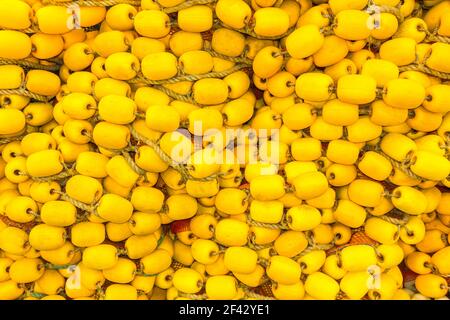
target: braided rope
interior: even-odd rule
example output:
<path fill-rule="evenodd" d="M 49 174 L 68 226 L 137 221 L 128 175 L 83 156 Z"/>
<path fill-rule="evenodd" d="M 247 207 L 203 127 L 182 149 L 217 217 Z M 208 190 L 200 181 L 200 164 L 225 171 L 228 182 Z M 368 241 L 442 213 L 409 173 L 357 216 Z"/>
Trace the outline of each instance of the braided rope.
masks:
<path fill-rule="evenodd" d="M 209 47 L 205 47 L 203 50 L 211 54 L 211 56 L 225 60 L 231 61 L 232 62 L 246 64 L 249 66 L 253 65 L 252 64 L 252 60 L 242 56 L 234 57 L 227 56 L 216 52 L 213 50 L 208 46 Z"/>
<path fill-rule="evenodd" d="M 327 36 L 334 35 L 333 26 L 325 26 L 327 27 L 322 27 L 320 30 L 321 33 L 325 36 Z"/>
<path fill-rule="evenodd" d="M 175 271 L 181 268 L 185 267 L 183 264 L 175 260 L 173 260 L 171 264 L 171 266 Z"/>
<path fill-rule="evenodd" d="M 409 219 L 409 217 L 407 214 L 403 214 L 404 215 L 400 218 L 398 218 L 391 216 L 387 215 L 375 216 L 371 215 L 371 217 L 373 217 L 378 218 L 390 223 L 398 226 L 402 226 L 406 225 Z"/>
<path fill-rule="evenodd" d="M 365 11 L 370 14 L 383 13 L 389 13 L 395 16 L 399 22 L 400 23 L 404 21 L 404 18 L 401 12 L 400 8 L 401 4 L 399 2 L 399 5 L 395 7 L 390 6 L 386 5 L 379 5 L 375 4 L 373 0 L 369 0 L 368 6 L 367 6 Z"/>
<path fill-rule="evenodd" d="M 199 105 L 193 98 L 191 94 L 184 95 L 182 94 L 177 93 L 174 91 L 163 86 L 158 86 L 160 85 L 156 86 L 155 87 L 155 88 L 163 92 L 172 98 L 177 100 L 190 103 L 195 105 Z"/>
<path fill-rule="evenodd" d="M 421 4 L 416 2 L 415 7 L 412 13 L 411 12 L 411 17 L 415 17 L 420 18 L 423 16 L 423 8 Z"/>
<path fill-rule="evenodd" d="M 409 71 L 417 71 L 421 72 L 446 80 L 450 80 L 450 73 L 446 73 L 434 70 L 424 65 L 414 64 L 409 64 L 411 65 L 403 66 L 399 67 L 400 72 Z"/>
<path fill-rule="evenodd" d="M 307 247 L 302 251 L 298 254 L 292 257 L 293 260 L 296 260 L 300 258 L 313 251 L 320 250 L 308 245 L 308 247 Z"/>
<path fill-rule="evenodd" d="M 399 8 L 394 7 L 385 5 L 378 6 L 379 13 L 389 13 L 393 15 L 397 18 L 400 23 L 404 21 L 404 18 Z"/>
<path fill-rule="evenodd" d="M 280 7 L 283 3 L 284 0 L 277 0 L 273 5 L 273 7 Z"/>
<path fill-rule="evenodd" d="M 37 27 L 33 26 L 30 26 L 30 27 L 23 29 L 16 29 L 16 31 L 17 31 L 28 34 L 38 33 L 40 31 Z M 12 29 L 4 28 L 0 28 L 0 30 L 10 30 Z"/>
<path fill-rule="evenodd" d="M 175 161 L 161 149 L 158 143 L 143 136 L 139 134 L 133 126 L 128 125 L 130 132 L 134 139 L 142 142 L 152 148 L 163 161 L 176 170 L 180 173 L 183 179 L 189 179 L 189 174 L 187 171 L 186 167 L 182 164 Z"/>
<path fill-rule="evenodd" d="M 427 32 L 427 36 L 426 40 L 432 42 L 439 42 L 443 43 L 450 44 L 450 37 L 443 36 L 433 33 L 431 33 Z"/>
<path fill-rule="evenodd" d="M 27 296 L 29 296 L 39 299 L 45 298 L 44 297 L 48 295 L 45 294 L 36 292 L 29 290 L 31 291 L 27 291 Z"/>
<path fill-rule="evenodd" d="M 50 101 L 52 97 L 49 97 L 33 93 L 23 88 L 19 88 L 17 89 L 0 89 L 0 95 L 7 95 L 12 94 L 26 96 L 39 101 L 46 102 Z"/>
<path fill-rule="evenodd" d="M 248 27 L 246 27 L 246 28 L 238 30 L 235 31 L 237 31 L 248 35 L 257 39 L 268 40 L 278 40 L 283 38 L 287 36 L 292 33 L 295 29 L 295 27 L 292 27 L 287 30 L 287 31 L 280 35 L 274 36 L 263 36 L 259 35 L 251 29 Z M 224 25 L 222 26 L 227 26 L 225 25 Z"/>
<path fill-rule="evenodd" d="M 283 38 L 287 36 L 295 30 L 295 26 L 292 27 L 282 34 L 275 36 L 265 36 L 259 35 L 248 25 L 247 24 L 244 28 L 238 29 L 232 29 L 243 34 L 245 34 L 257 39 L 270 40 L 278 40 Z M 228 26 L 220 20 L 216 19 L 213 24 L 217 27 L 222 27 L 229 28 L 229 26 Z"/>
<path fill-rule="evenodd" d="M 193 300 L 205 300 L 209 297 L 205 294 L 200 295 L 196 294 L 180 293 L 182 292 L 178 293 L 178 296 L 181 297 L 187 298 Z"/>
<path fill-rule="evenodd" d="M 66 193 L 54 190 L 53 192 L 59 194 L 61 199 L 70 203 L 76 207 L 84 211 L 94 213 L 96 209 L 96 205 L 90 205 L 75 199 L 66 194 Z"/>
<path fill-rule="evenodd" d="M 239 287 L 244 291 L 245 297 L 243 298 L 252 298 L 260 300 L 276 300 L 275 298 L 262 295 L 255 292 L 249 289 L 247 286 L 240 284 Z"/>
<path fill-rule="evenodd" d="M 263 250 L 272 247 L 272 244 L 260 245 L 255 243 L 255 235 L 253 234 L 249 234 L 247 244 L 248 247 L 254 250 Z"/>
<path fill-rule="evenodd" d="M 307 236 L 308 244 L 309 244 L 307 248 L 309 251 L 320 250 L 328 250 L 334 247 L 337 239 L 336 236 L 333 239 L 330 243 L 326 244 L 318 244 L 316 243 L 312 232 L 308 232 L 306 236 Z M 303 252 L 304 252 L 307 250 L 305 249 Z"/>
<path fill-rule="evenodd" d="M 146 173 L 146 171 L 139 167 L 136 163 L 132 158 L 129 153 L 124 151 L 122 154 L 125 159 L 127 163 L 131 168 L 134 172 L 141 176 L 145 175 Z"/>
<path fill-rule="evenodd" d="M 369 36 L 368 40 L 367 38 L 367 42 L 370 50 L 370 48 L 379 48 L 383 42 L 382 40 L 373 38 L 372 36 Z"/>
<path fill-rule="evenodd" d="M 217 2 L 217 0 L 187 0 L 176 6 L 170 7 L 161 7 L 161 11 L 165 12 L 166 13 L 174 13 L 187 8 L 191 7 L 195 5 L 209 4 Z"/>
<path fill-rule="evenodd" d="M 403 163 L 396 161 L 385 154 L 381 152 L 381 154 L 387 158 L 390 162 L 393 167 L 399 170 L 405 174 L 409 177 L 415 180 L 423 181 L 424 179 L 419 176 L 415 174 L 408 168 Z"/>
<path fill-rule="evenodd" d="M 370 146 L 366 145 L 365 150 L 369 151 L 370 150 L 375 151 L 386 158 L 391 164 L 393 167 L 399 170 L 405 174 L 409 177 L 415 180 L 423 181 L 424 179 L 413 172 L 404 164 L 406 163 L 399 162 L 393 159 L 383 152 L 378 145 L 374 146 Z"/>
<path fill-rule="evenodd" d="M 251 215 L 247 215 L 247 223 L 253 226 L 264 228 L 266 228 L 276 230 L 278 229 L 283 230 L 289 230 L 289 226 L 284 223 L 283 222 L 275 224 L 267 223 L 265 223 L 253 220 L 250 216 Z"/>
<path fill-rule="evenodd" d="M 54 0 L 44 0 L 41 2 L 45 5 L 50 5 L 70 7 L 75 5 L 87 7 L 109 6 L 113 6 L 117 4 L 129 4 L 133 6 L 140 6 L 141 1 L 137 0 L 89 0 L 67 1 L 69 2 Z"/>
<path fill-rule="evenodd" d="M 46 269 L 55 270 L 62 270 L 70 268 L 72 266 L 77 266 L 72 264 L 64 265 L 57 265 L 49 263 L 45 263 L 44 266 Z"/>
<path fill-rule="evenodd" d="M 16 65 L 27 68 L 51 71 L 59 71 L 60 66 L 56 64 L 52 65 L 48 65 L 42 64 L 38 62 L 35 62 L 27 60 L 20 60 L 14 59 L 0 58 L 0 65 Z"/>
<path fill-rule="evenodd" d="M 149 80 L 141 75 L 129 81 L 131 83 L 143 83 L 151 85 L 155 85 L 172 84 L 185 81 L 196 81 L 201 79 L 212 78 L 223 78 L 241 69 L 249 67 L 245 64 L 238 64 L 227 70 L 219 72 L 211 72 L 203 74 L 187 75 L 182 75 L 168 79 L 162 80 Z"/>
<path fill-rule="evenodd" d="M 71 169 L 63 171 L 61 173 L 54 175 L 46 177 L 31 177 L 34 181 L 41 182 L 46 182 L 64 179 L 65 178 L 70 177 L 76 174 L 76 171 L 75 171 Z"/>
<path fill-rule="evenodd" d="M 417 175 L 407 167 L 404 163 L 400 163 L 390 158 L 388 158 L 392 165 L 396 168 L 401 171 L 405 174 L 412 179 L 413 179 L 417 180 L 421 182 L 426 181 L 425 179 Z"/>
<path fill-rule="evenodd" d="M 269 260 L 264 258 L 258 258 L 258 263 L 265 268 L 267 268 L 269 265 Z"/>
<path fill-rule="evenodd" d="M 27 132 L 23 132 L 18 135 L 9 137 L 1 138 L 0 139 L 0 145 L 7 144 L 11 142 L 18 141 L 22 140 L 28 133 Z"/>

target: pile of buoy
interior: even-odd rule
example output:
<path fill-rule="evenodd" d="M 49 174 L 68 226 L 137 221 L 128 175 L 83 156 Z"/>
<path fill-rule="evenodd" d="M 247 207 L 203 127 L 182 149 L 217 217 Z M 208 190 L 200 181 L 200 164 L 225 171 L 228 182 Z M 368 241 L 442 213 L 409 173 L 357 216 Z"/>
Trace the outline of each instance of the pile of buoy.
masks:
<path fill-rule="evenodd" d="M 450 0 L 197 0 L 0 0 L 0 299 L 154 299 L 299 299 L 380 299 L 387 300 L 448 299 L 450 280 Z"/>

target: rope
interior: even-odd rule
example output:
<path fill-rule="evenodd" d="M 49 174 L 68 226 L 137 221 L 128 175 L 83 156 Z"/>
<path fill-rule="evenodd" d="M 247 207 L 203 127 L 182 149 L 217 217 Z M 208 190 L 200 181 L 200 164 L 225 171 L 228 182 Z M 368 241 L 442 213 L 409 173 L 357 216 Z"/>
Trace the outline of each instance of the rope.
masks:
<path fill-rule="evenodd" d="M 45 297 L 47 295 L 45 294 L 32 291 L 28 292 L 27 292 L 29 296 L 39 299 L 41 299 Z"/>
<path fill-rule="evenodd" d="M 184 81 L 196 81 L 201 79 L 212 78 L 223 78 L 241 69 L 249 67 L 245 64 L 238 64 L 227 70 L 219 72 L 211 72 L 203 74 L 187 75 L 183 75 L 163 80 L 149 80 L 141 75 L 129 81 L 131 83 L 143 83 L 153 85 L 172 84 Z"/>
<path fill-rule="evenodd" d="M 157 142 L 154 141 L 146 138 L 138 133 L 135 128 L 131 125 L 127 126 L 129 127 L 130 132 L 134 139 L 138 140 L 151 147 L 163 161 L 176 170 L 182 175 L 183 179 L 189 179 L 189 175 L 184 165 L 175 161 L 161 149 Z"/>
<path fill-rule="evenodd" d="M 293 27 L 289 28 L 286 32 L 280 35 L 274 36 L 263 36 L 259 35 L 252 30 L 248 27 L 246 27 L 246 28 L 238 30 L 235 31 L 237 31 L 248 35 L 257 39 L 268 40 L 278 40 L 283 38 L 287 36 L 292 33 L 295 29 L 295 27 Z M 226 25 L 223 24 L 221 25 L 226 27 Z"/>
<path fill-rule="evenodd" d="M 277 0 L 273 5 L 273 7 L 280 7 L 282 4 L 284 0 Z"/>
<path fill-rule="evenodd" d="M 157 277 L 155 276 L 159 275 L 159 273 L 151 274 L 147 274 L 143 272 L 136 272 L 135 275 L 145 277 Z"/>
<path fill-rule="evenodd" d="M 394 7 L 386 5 L 377 5 L 372 1 L 374 0 L 370 0 L 367 7 L 365 11 L 370 14 L 383 13 L 389 13 L 395 16 L 399 22 L 400 23 L 404 21 L 404 18 L 400 10 L 400 4 L 396 7 Z"/>
<path fill-rule="evenodd" d="M 267 268 L 269 265 L 269 260 L 264 258 L 258 258 L 258 263 L 265 268 Z"/>
<path fill-rule="evenodd" d="M 6 95 L 13 94 L 25 96 L 32 98 L 32 99 L 44 102 L 47 102 L 52 99 L 49 97 L 33 93 L 23 88 L 19 88 L 17 89 L 0 89 L 0 95 Z"/>
<path fill-rule="evenodd" d="M 250 66 L 252 65 L 252 60 L 242 56 L 234 57 L 227 56 L 216 52 L 209 47 L 207 47 L 203 49 L 203 50 L 211 54 L 211 56 L 225 60 L 231 61 L 232 62 L 246 64 Z"/>
<path fill-rule="evenodd" d="M 76 174 L 76 172 L 75 171 L 70 169 L 70 170 L 63 171 L 60 173 L 52 176 L 44 177 L 30 177 L 35 181 L 42 182 L 46 182 L 64 179 L 65 178 L 70 177 Z"/>
<path fill-rule="evenodd" d="M 248 247 L 254 250 L 261 250 L 266 249 L 272 247 L 272 244 L 260 245 L 255 243 L 255 235 L 253 234 L 249 234 L 248 239 Z"/>
<path fill-rule="evenodd" d="M 249 240 L 247 245 L 249 248 L 257 251 L 266 249 L 272 247 L 272 244 L 262 245 L 255 244 L 253 240 Z"/>
<path fill-rule="evenodd" d="M 186 267 L 184 265 L 179 262 L 175 260 L 173 260 L 171 266 L 175 271 L 181 268 Z"/>
<path fill-rule="evenodd" d="M 195 294 L 181 293 L 182 292 L 178 293 L 178 296 L 181 297 L 187 298 L 193 300 L 204 300 L 208 299 L 208 296 L 205 294 L 199 295 Z"/>
<path fill-rule="evenodd" d="M 45 263 L 44 266 L 46 269 L 57 270 L 62 270 L 70 268 L 72 266 L 77 266 L 75 265 L 70 264 L 68 265 L 57 265 L 49 263 Z"/>
<path fill-rule="evenodd" d="M 84 211 L 89 212 L 95 212 L 96 206 L 97 205 L 89 205 L 85 203 L 75 199 L 66 194 L 66 193 L 54 190 L 53 191 L 53 192 L 59 194 L 61 199 L 62 199 L 70 203 L 76 207 Z"/>
<path fill-rule="evenodd" d="M 409 177 L 416 180 L 423 181 L 423 178 L 420 177 L 415 174 L 402 163 L 398 162 L 391 158 L 386 155 L 387 154 L 381 153 L 384 156 L 389 160 L 393 167 L 394 167 L 399 170 L 405 174 Z"/>
<path fill-rule="evenodd" d="M 134 172 L 141 176 L 145 175 L 146 173 L 146 171 L 140 168 L 132 158 L 128 152 L 122 152 L 122 154 L 125 159 L 127 163 L 131 168 Z"/>
<path fill-rule="evenodd" d="M 191 7 L 195 5 L 208 4 L 214 3 L 218 0 L 187 0 L 189 1 L 185 1 L 180 4 L 176 6 L 170 7 L 162 7 L 161 10 L 162 11 L 166 13 L 174 13 L 187 8 Z M 157 0 L 156 2 L 159 4 L 159 3 Z"/>
<path fill-rule="evenodd" d="M 400 72 L 409 71 L 417 71 L 421 72 L 446 80 L 450 80 L 450 73 L 446 73 L 434 70 L 424 65 L 414 64 L 409 64 L 411 65 L 403 66 L 399 67 Z"/>
<path fill-rule="evenodd" d="M 27 134 L 27 132 L 26 132 L 18 135 L 9 137 L 1 138 L 0 139 L 0 145 L 7 144 L 11 142 L 18 141 L 22 140 Z"/>
<path fill-rule="evenodd" d="M 326 27 L 322 27 L 320 30 L 321 33 L 325 36 L 335 35 L 334 34 L 333 28 L 332 26 L 328 26 Z"/>
<path fill-rule="evenodd" d="M 256 34 L 252 28 L 248 25 L 247 24 L 244 28 L 238 29 L 232 29 L 234 30 L 241 33 L 248 35 L 257 39 L 270 40 L 278 40 L 283 38 L 287 36 L 295 30 L 295 26 L 288 29 L 287 31 L 280 35 L 272 36 L 263 36 Z M 228 28 L 230 27 L 228 26 L 220 20 L 216 19 L 213 25 Z"/>
<path fill-rule="evenodd" d="M 163 231 L 160 236 L 157 242 L 157 247 L 155 248 L 157 248 L 161 245 L 165 238 L 168 232 L 169 228 L 165 228 L 163 225 Z"/>
<path fill-rule="evenodd" d="M 284 223 L 283 222 L 275 224 L 267 223 L 265 223 L 253 220 L 250 216 L 251 215 L 247 215 L 247 223 L 253 226 L 264 228 L 272 229 L 277 230 L 275 229 L 285 230 L 289 230 L 289 226 Z"/>
<path fill-rule="evenodd" d="M 270 297 L 259 294 L 256 293 L 248 288 L 248 287 L 241 284 L 238 286 L 244 291 L 245 295 L 244 299 L 245 298 L 253 298 L 259 300 L 277 300 L 274 298 Z"/>
<path fill-rule="evenodd" d="M 184 95 L 182 94 L 177 93 L 174 91 L 163 86 L 158 86 L 160 85 L 156 86 L 155 87 L 155 88 L 163 92 L 172 98 L 177 100 L 190 103 L 198 106 L 199 105 L 193 98 L 191 94 Z"/>
<path fill-rule="evenodd" d="M 404 18 L 399 8 L 389 6 L 385 5 L 381 5 L 383 6 L 378 6 L 378 9 L 380 13 L 389 13 L 393 15 L 397 18 L 400 23 L 404 21 Z"/>
<path fill-rule="evenodd" d="M 402 214 L 402 217 L 400 218 L 395 217 L 387 215 L 375 216 L 371 216 L 378 218 L 395 225 L 399 226 L 403 226 L 408 222 L 409 218 L 410 217 L 406 214 Z"/>
<path fill-rule="evenodd" d="M 415 7 L 412 13 L 411 12 L 411 17 L 415 17 L 420 18 L 423 16 L 423 9 L 420 3 L 417 3 L 416 2 Z"/>
<path fill-rule="evenodd" d="M 52 5 L 69 7 L 77 5 L 80 6 L 84 7 L 113 6 L 117 4 L 129 4 L 133 6 L 140 6 L 141 1 L 137 0 L 82 0 L 65 2 L 56 0 L 44 0 L 41 2 L 45 5 Z"/>
<path fill-rule="evenodd" d="M 318 244 L 316 243 L 312 232 L 308 232 L 307 235 L 308 244 L 309 244 L 308 248 L 310 251 L 317 250 L 328 250 L 334 247 L 335 245 L 335 241 L 337 240 L 336 235 L 330 243 L 326 244 Z M 304 252 L 307 250 L 305 249 L 303 252 Z"/>
<path fill-rule="evenodd" d="M 368 144 L 365 148 L 366 151 L 375 151 L 386 158 L 391 164 L 393 167 L 399 170 L 405 174 L 409 177 L 415 180 L 423 181 L 423 178 L 422 178 L 411 171 L 405 164 L 406 163 L 399 162 L 393 159 L 383 152 L 378 145 L 374 146 L 370 146 Z"/>
<path fill-rule="evenodd" d="M 427 36 L 426 40 L 432 42 L 439 42 L 443 43 L 450 44 L 450 37 L 447 37 L 436 34 L 431 33 L 427 32 Z"/>
<path fill-rule="evenodd" d="M 55 64 L 53 65 L 45 65 L 38 62 L 35 62 L 27 60 L 20 60 L 14 59 L 0 58 L 0 65 L 16 65 L 27 68 L 32 69 L 37 69 L 51 71 L 59 71 L 60 66 Z"/>

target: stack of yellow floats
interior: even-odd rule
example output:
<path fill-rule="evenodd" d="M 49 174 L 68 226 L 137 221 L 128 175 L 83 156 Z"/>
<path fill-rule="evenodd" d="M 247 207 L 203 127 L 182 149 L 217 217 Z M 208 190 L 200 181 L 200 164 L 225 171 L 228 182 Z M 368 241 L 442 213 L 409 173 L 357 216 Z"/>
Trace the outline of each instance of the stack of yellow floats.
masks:
<path fill-rule="evenodd" d="M 450 63 L 450 1 L 434 0 L 97 0 L 0 0 L 0 299 L 448 299 L 450 271 Z M 237 143 L 228 130 L 252 132 Z M 255 140 L 264 141 L 265 156 L 255 154 Z"/>

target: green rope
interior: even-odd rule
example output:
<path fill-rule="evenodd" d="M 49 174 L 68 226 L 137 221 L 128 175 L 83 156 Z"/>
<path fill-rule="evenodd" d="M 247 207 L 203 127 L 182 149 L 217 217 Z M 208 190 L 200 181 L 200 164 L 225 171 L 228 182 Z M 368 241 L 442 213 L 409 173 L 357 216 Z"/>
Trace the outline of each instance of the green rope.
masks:
<path fill-rule="evenodd" d="M 168 231 L 168 229 L 167 228 L 163 228 L 163 231 L 160 236 L 157 242 L 157 244 L 156 248 L 158 248 L 164 240 Z M 144 277 L 154 277 L 158 275 L 159 275 L 159 273 L 151 274 L 146 274 L 146 273 L 142 271 L 138 271 L 137 273 L 136 271 L 136 275 Z"/>
<path fill-rule="evenodd" d="M 161 245 L 165 238 L 168 231 L 167 228 L 163 228 L 163 231 L 160 236 L 157 242 L 157 244 L 156 248 L 159 248 L 160 244 Z"/>
<path fill-rule="evenodd" d="M 36 292 L 32 291 L 28 293 L 29 295 L 29 296 L 39 299 L 45 298 L 44 297 L 48 295 L 45 294 Z"/>
<path fill-rule="evenodd" d="M 73 264 L 63 265 L 57 265 L 49 263 L 46 263 L 45 266 L 46 269 L 55 270 L 64 270 L 70 268 L 71 266 L 75 266 Z"/>

